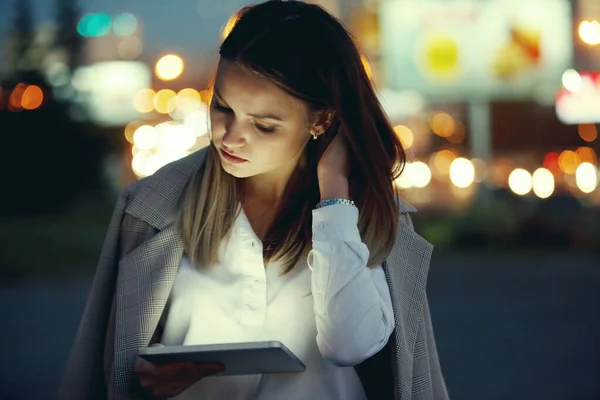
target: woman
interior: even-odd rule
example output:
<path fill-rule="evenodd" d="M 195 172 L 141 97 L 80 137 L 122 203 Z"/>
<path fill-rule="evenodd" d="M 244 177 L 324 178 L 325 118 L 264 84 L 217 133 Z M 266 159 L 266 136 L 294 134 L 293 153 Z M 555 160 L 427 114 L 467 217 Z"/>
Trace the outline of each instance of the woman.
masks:
<path fill-rule="evenodd" d="M 438 362 L 425 291 L 431 246 L 414 232 L 408 213 L 415 210 L 396 196 L 393 185 L 405 162 L 404 151 L 381 107 L 350 35 L 337 20 L 319 7 L 301 2 L 270 1 L 241 9 L 234 27 L 222 44 L 211 104 L 211 145 L 126 188 L 117 203 L 90 296 L 61 391 L 61 399 L 127 399 L 167 397 L 182 399 L 448 399 Z M 304 373 L 242 376 L 212 376 L 228 366 L 174 364 L 159 367 L 137 357 L 140 348 L 151 345 L 183 345 L 280 340 L 307 365 Z"/>

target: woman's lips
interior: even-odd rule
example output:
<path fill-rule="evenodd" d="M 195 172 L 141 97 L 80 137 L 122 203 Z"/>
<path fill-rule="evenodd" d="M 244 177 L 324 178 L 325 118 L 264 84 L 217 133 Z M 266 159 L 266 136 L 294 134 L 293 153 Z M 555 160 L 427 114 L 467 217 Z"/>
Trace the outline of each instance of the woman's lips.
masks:
<path fill-rule="evenodd" d="M 242 163 L 247 162 L 247 160 L 230 154 L 225 151 L 226 150 L 221 149 L 220 154 L 221 152 L 222 157 L 227 161 L 234 164 L 238 164 Z"/>

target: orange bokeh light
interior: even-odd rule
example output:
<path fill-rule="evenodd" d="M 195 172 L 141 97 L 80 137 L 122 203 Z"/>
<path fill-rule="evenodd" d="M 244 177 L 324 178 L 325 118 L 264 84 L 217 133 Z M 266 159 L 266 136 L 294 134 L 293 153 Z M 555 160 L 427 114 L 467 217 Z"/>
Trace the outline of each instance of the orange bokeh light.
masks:
<path fill-rule="evenodd" d="M 31 85 L 26 87 L 21 97 L 21 107 L 27 110 L 34 110 L 38 108 L 42 105 L 44 98 L 44 94 L 42 90 L 39 86 L 35 85 Z"/>
<path fill-rule="evenodd" d="M 403 125 L 398 125 L 393 128 L 396 134 L 400 140 L 404 147 L 406 149 L 410 148 L 413 144 L 414 140 L 414 135 L 412 131 L 407 126 Z"/>
<path fill-rule="evenodd" d="M 587 123 L 585 124 L 579 124 L 578 127 L 578 131 L 579 135 L 583 140 L 587 142 L 591 142 L 597 139 L 598 136 L 597 131 L 595 124 Z"/>
<path fill-rule="evenodd" d="M 566 174 L 575 174 L 578 166 L 580 165 L 581 161 L 577 153 L 570 150 L 566 150 L 561 153 L 559 157 L 558 163 L 561 170 Z"/>
<path fill-rule="evenodd" d="M 23 95 L 27 87 L 28 86 L 19 82 L 13 90 L 9 98 L 8 105 L 9 110 L 14 111 L 20 111 L 23 109 L 22 105 L 22 101 Z"/>
<path fill-rule="evenodd" d="M 452 116 L 446 113 L 438 113 L 433 116 L 431 123 L 431 128 L 434 133 L 441 137 L 447 138 L 453 135 L 455 131 L 455 122 Z"/>
<path fill-rule="evenodd" d="M 438 175 L 445 176 L 449 175 L 450 171 L 450 167 L 452 163 L 457 157 L 451 150 L 445 149 L 439 151 L 432 156 L 430 163 L 432 168 Z"/>
<path fill-rule="evenodd" d="M 466 130 L 464 125 L 459 121 L 453 121 L 455 122 L 454 127 L 454 132 L 449 136 L 447 138 L 448 141 L 453 144 L 459 144 L 463 142 L 466 138 Z"/>
<path fill-rule="evenodd" d="M 581 147 L 576 150 L 576 154 L 579 156 L 580 162 L 581 163 L 587 162 L 593 165 L 597 165 L 597 157 L 595 152 L 592 148 L 588 147 Z"/>

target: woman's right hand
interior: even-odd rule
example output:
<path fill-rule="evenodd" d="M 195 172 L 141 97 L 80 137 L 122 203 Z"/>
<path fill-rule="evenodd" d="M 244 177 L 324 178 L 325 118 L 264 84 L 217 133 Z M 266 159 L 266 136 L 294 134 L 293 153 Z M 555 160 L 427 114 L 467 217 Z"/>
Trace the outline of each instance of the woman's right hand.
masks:
<path fill-rule="evenodd" d="M 204 377 L 219 373 L 224 371 L 224 366 L 219 364 L 199 364 L 191 362 L 184 362 L 161 365 L 157 365 L 138 357 L 134 369 L 140 380 L 140 383 L 143 388 L 154 396 L 160 398 L 177 396 L 198 381 Z"/>

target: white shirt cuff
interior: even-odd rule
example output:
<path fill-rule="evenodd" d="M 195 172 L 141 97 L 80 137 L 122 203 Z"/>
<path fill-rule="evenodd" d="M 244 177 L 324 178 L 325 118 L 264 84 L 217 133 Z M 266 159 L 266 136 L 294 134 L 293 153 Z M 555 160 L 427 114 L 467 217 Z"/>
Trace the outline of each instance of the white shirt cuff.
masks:
<path fill-rule="evenodd" d="M 360 233 L 358 229 L 358 225 L 359 209 L 350 205 L 336 204 L 334 205 L 326 206 L 312 211 L 313 217 L 313 241 L 328 242 L 361 242 Z"/>

